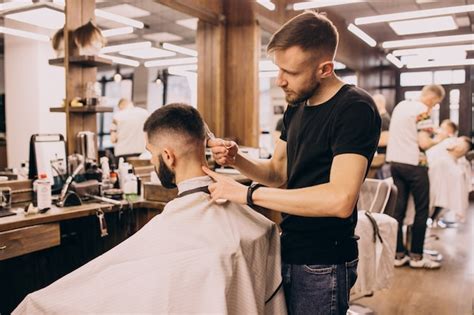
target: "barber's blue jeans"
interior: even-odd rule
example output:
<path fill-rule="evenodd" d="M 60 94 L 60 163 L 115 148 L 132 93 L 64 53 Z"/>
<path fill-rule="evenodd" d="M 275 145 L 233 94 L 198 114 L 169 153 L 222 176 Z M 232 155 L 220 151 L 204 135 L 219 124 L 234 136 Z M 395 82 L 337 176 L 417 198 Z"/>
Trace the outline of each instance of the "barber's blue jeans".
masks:
<path fill-rule="evenodd" d="M 348 309 L 350 290 L 355 283 L 357 276 L 357 269 L 358 259 L 344 264 L 332 265 L 302 265 L 282 264 L 282 271 L 283 283 L 288 311 L 290 315 L 304 315 L 308 314 L 315 315 L 319 314 L 324 315 L 345 315 Z"/>

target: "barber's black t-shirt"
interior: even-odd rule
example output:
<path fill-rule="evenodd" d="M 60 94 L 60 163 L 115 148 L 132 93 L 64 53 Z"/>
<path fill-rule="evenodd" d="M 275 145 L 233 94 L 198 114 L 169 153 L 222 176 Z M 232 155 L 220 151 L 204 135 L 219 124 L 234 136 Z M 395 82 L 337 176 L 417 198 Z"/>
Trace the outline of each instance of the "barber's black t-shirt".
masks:
<path fill-rule="evenodd" d="M 284 124 L 281 136 L 282 140 L 287 142 L 287 172 L 288 178 L 287 189 L 295 189 L 329 183 L 331 165 L 334 157 L 340 154 L 351 153 L 359 154 L 367 158 L 370 165 L 380 137 L 381 123 L 380 116 L 372 99 L 366 92 L 352 85 L 344 85 L 331 99 L 324 103 L 314 106 L 302 104 L 289 105 L 284 115 Z M 354 232 L 357 221 L 357 209 L 355 208 L 351 216 L 346 219 L 331 217 L 305 217 L 283 214 L 282 229 L 282 256 L 283 262 L 293 264 L 338 264 L 350 261 L 358 257 L 357 241 Z"/>

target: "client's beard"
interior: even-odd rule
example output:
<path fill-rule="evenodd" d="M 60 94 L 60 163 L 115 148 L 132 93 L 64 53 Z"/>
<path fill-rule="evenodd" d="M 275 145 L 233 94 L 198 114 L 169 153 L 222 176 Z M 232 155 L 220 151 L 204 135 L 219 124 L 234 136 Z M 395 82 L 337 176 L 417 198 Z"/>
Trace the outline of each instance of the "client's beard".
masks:
<path fill-rule="evenodd" d="M 175 174 L 165 163 L 162 157 L 160 155 L 159 157 L 159 170 L 157 171 L 155 166 L 155 171 L 157 175 L 161 182 L 162 186 L 168 189 L 172 189 L 177 187 L 175 183 Z"/>

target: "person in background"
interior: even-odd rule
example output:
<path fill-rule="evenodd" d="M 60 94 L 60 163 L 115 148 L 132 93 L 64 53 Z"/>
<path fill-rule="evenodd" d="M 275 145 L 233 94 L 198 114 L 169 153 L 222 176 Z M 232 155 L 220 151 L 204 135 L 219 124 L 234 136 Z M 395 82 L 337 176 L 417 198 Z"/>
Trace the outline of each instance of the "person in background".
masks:
<path fill-rule="evenodd" d="M 469 204 L 468 200 L 471 187 L 471 170 L 470 163 L 465 159 L 465 155 L 472 149 L 472 143 L 469 138 L 463 136 L 445 139 L 440 143 L 427 151 L 429 166 L 430 192 L 430 204 L 433 208 L 433 212 L 431 216 L 433 226 L 437 226 L 440 215 L 443 210 L 448 210 L 452 211 L 453 223 L 456 221 L 464 222 L 465 218 L 465 214 Z M 440 222 L 439 226 L 444 225 Z"/>
<path fill-rule="evenodd" d="M 381 128 L 381 134 L 378 145 L 377 152 L 379 154 L 386 154 L 386 148 L 388 141 L 390 121 L 391 119 L 390 115 L 386 109 L 386 99 L 384 95 L 380 94 L 376 94 L 372 96 L 372 97 L 376 105 L 380 115 L 382 123 Z"/>
<path fill-rule="evenodd" d="M 356 204 L 360 189 L 372 160 L 379 140 L 381 124 L 380 116 L 370 95 L 358 87 L 344 83 L 334 72 L 334 58 L 338 42 L 338 32 L 333 23 L 323 14 L 308 11 L 293 18 L 283 25 L 273 36 L 267 48 L 279 70 L 276 83 L 285 93 L 288 106 L 284 114 L 282 131 L 271 160 L 255 159 L 241 152 L 235 142 L 212 138 L 207 142 L 218 164 L 232 166 L 251 179 L 270 187 L 263 187 L 256 183 L 247 187 L 205 168 L 205 172 L 217 181 L 209 186 L 213 200 L 221 198 L 240 203 L 259 206 L 283 213 L 283 219 L 281 223 L 282 236 L 283 283 L 289 314 L 346 314 L 351 289 L 357 279 L 358 250 L 357 239 L 354 232 L 358 217 Z"/>
<path fill-rule="evenodd" d="M 381 179 L 391 177 L 389 164 L 385 163 L 385 158 L 387 142 L 388 142 L 390 121 L 390 115 L 386 109 L 386 99 L 384 95 L 380 94 L 376 94 L 372 96 L 372 97 L 376 105 L 382 120 L 381 130 L 381 134 L 378 145 L 377 150 L 377 155 L 374 159 L 373 166 L 377 164 L 380 166 L 376 173 L 376 178 Z"/>
<path fill-rule="evenodd" d="M 129 157 L 138 156 L 145 151 L 145 136 L 142 127 L 149 115 L 148 111 L 142 108 L 134 106 L 134 104 L 129 100 L 124 98 L 119 101 L 118 106 L 119 111 L 114 114 L 113 121 L 111 127 L 111 141 L 114 145 L 114 154 L 117 158 L 122 157 L 126 158 Z"/>
<path fill-rule="evenodd" d="M 393 109 L 389 131 L 390 136 L 388 141 L 386 159 L 391 165 L 391 173 L 398 192 L 395 210 L 391 215 L 399 222 L 397 241 L 397 245 L 395 261 L 395 266 L 399 267 L 409 263 L 410 267 L 417 268 L 435 269 L 441 267 L 439 263 L 423 257 L 425 235 L 429 210 L 430 187 L 428 173 L 427 160 L 425 151 L 444 140 L 448 135 L 441 133 L 433 137 L 434 127 L 430 115 L 431 109 L 437 104 L 441 102 L 445 95 L 445 89 L 439 85 L 429 85 L 423 87 L 419 101 L 402 101 Z M 412 229 L 412 236 L 408 254 L 404 243 L 403 230 L 404 219 L 406 215 L 408 198 L 410 193 L 414 195 L 415 207 L 415 217 Z"/>

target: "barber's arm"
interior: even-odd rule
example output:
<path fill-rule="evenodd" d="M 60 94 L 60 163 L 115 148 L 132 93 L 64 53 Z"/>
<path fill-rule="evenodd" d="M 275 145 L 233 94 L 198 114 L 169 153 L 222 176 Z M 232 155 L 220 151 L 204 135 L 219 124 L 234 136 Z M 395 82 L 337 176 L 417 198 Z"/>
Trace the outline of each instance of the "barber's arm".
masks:
<path fill-rule="evenodd" d="M 223 165 L 232 166 L 238 170 L 244 175 L 253 180 L 271 187 L 280 187 L 286 183 L 287 179 L 287 170 L 286 143 L 280 139 L 277 141 L 275 150 L 271 159 L 255 159 L 243 153 L 239 152 L 237 144 L 232 141 L 225 141 L 221 139 L 212 139 L 208 141 L 208 145 L 213 153 L 215 159 L 218 164 Z"/>
<path fill-rule="evenodd" d="M 429 133 L 423 130 L 418 132 L 418 143 L 420 148 L 424 150 L 426 150 L 439 143 L 448 137 L 448 135 L 444 133 L 440 133 L 438 134 L 433 138 L 431 138 Z"/>
<path fill-rule="evenodd" d="M 330 173 L 330 181 L 324 184 L 298 189 L 290 189 L 292 190 L 262 187 L 258 189 L 253 193 L 252 200 L 255 205 L 290 214 L 307 217 L 332 217 L 347 218 L 352 214 L 362 182 L 363 182 L 367 167 L 367 159 L 360 154 L 339 154 L 334 158 Z M 224 176 L 205 169 L 205 171 L 217 182 L 209 186 L 213 200 L 226 199 L 240 203 L 245 204 L 247 200 L 247 187 L 236 182 Z"/>

